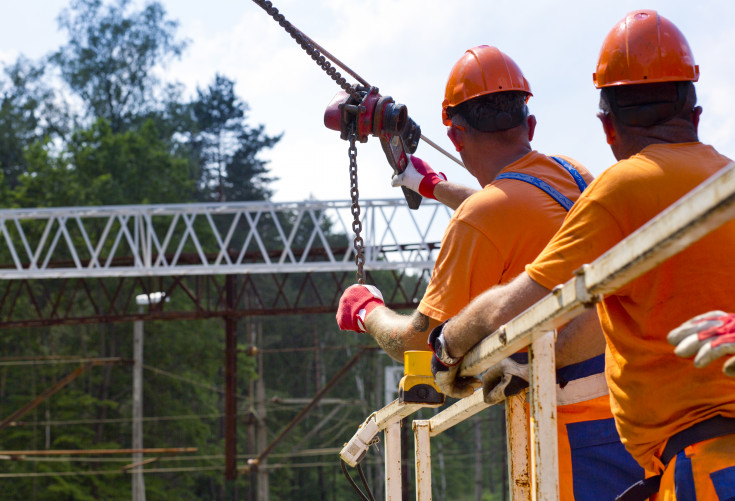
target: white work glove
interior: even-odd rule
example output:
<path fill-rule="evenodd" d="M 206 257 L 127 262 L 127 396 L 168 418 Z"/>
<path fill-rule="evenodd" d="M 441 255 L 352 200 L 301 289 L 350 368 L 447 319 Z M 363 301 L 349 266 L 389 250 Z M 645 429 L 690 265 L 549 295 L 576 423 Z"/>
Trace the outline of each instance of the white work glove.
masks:
<path fill-rule="evenodd" d="M 484 401 L 488 404 L 495 405 L 505 400 L 506 398 L 517 394 L 529 387 L 529 375 L 528 364 L 520 363 L 516 362 L 510 358 L 507 358 L 502 361 L 489 368 L 482 376 L 483 390 Z"/>
<path fill-rule="evenodd" d="M 426 162 L 415 156 L 410 156 L 408 164 L 402 173 L 394 175 L 391 181 L 391 186 L 395 187 L 404 186 L 426 198 L 435 199 L 434 192 L 435 186 L 439 183 L 447 180 L 446 176 L 442 173 L 436 173 Z"/>
<path fill-rule="evenodd" d="M 735 315 L 719 311 L 712 311 L 692 318 L 667 334 L 667 341 L 676 347 L 674 351 L 676 355 L 683 357 L 690 357 L 696 354 L 694 361 L 695 367 L 702 368 L 717 358 L 730 354 L 735 354 Z M 735 377 L 735 356 L 724 362 L 723 371 L 726 375 Z"/>

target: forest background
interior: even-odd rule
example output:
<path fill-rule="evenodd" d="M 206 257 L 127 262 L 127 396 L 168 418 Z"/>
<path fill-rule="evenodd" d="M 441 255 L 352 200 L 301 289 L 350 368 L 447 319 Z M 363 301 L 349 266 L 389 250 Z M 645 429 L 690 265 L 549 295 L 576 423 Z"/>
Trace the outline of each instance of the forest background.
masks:
<path fill-rule="evenodd" d="M 211 83 L 187 97 L 183 85 L 158 79 L 161 68 L 184 53 L 188 43 L 177 35 L 177 24 L 156 1 L 137 9 L 128 1 L 73 0 L 58 16 L 59 27 L 68 37 L 63 45 L 38 61 L 21 56 L 3 68 L 0 86 L 0 203 L 6 208 L 247 201 L 269 200 L 275 178 L 261 153 L 277 146 L 282 133 L 267 133 L 265 124 L 249 124 L 247 99 L 236 94 L 234 81 L 221 74 L 211 75 Z M 163 458 L 145 470 L 147 500 L 255 499 L 255 476 L 241 475 L 234 481 L 224 480 L 223 321 L 215 320 L 145 322 L 144 447 L 197 447 L 197 453 Z M 120 449 L 131 448 L 131 365 L 105 365 L 88 371 L 0 433 L 0 497 L 10 500 L 111 500 L 131 498 L 131 476 L 120 469 L 131 460 L 90 455 L 10 460 L 1 450 Z M 238 358 L 238 466 L 256 453 L 252 430 L 255 407 L 267 410 L 262 421 L 268 441 L 277 435 L 309 399 L 369 339 L 338 331 L 333 314 L 250 318 L 238 324 L 238 341 L 243 349 Z M 270 499 L 339 500 L 356 498 L 341 472 L 336 452 L 369 413 L 385 404 L 384 369 L 397 364 L 376 350 L 361 360 L 329 394 L 330 401 L 317 407 L 275 450 L 268 469 Z M 115 323 L 0 330 L 0 420 L 29 402 L 70 371 L 70 365 L 57 362 L 65 357 L 132 359 L 132 324 Z M 433 441 L 435 498 L 500 500 L 506 497 L 502 409 L 491 409 Z M 372 451 L 364 463 L 377 496 L 382 492 L 381 451 Z M 257 331 L 259 356 L 248 356 L 246 348 Z M 265 398 L 255 401 L 255 382 L 265 388 Z M 63 284 L 48 280 L 43 286 L 52 289 Z"/>

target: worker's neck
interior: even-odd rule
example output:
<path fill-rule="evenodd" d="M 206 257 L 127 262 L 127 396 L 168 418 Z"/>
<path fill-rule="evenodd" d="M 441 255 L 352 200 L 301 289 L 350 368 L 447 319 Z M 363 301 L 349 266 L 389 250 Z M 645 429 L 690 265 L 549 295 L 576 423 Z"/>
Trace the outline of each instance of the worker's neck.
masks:
<path fill-rule="evenodd" d="M 532 151 L 530 144 L 515 145 L 511 147 L 506 145 L 501 147 L 492 147 L 487 149 L 479 160 L 480 167 L 476 175 L 478 180 L 483 187 L 491 183 L 504 168 L 519 160 Z"/>
<path fill-rule="evenodd" d="M 618 133 L 617 144 L 613 144 L 613 152 L 617 160 L 622 160 L 630 157 L 640 152 L 648 146 L 656 144 L 674 144 L 695 142 L 699 141 L 696 127 L 690 122 L 676 119 L 658 126 L 645 129 L 637 128 L 622 128 L 618 125 Z"/>

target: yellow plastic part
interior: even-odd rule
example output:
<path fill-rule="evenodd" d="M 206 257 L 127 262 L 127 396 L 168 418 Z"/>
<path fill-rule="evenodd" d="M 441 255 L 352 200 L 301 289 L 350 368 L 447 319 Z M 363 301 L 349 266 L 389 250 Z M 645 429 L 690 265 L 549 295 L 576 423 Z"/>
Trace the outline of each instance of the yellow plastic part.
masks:
<path fill-rule="evenodd" d="M 432 351 L 404 351 L 404 375 L 427 376 L 432 376 L 431 367 Z"/>
<path fill-rule="evenodd" d="M 404 354 L 404 375 L 399 384 L 399 401 L 405 403 L 416 403 L 434 407 L 442 405 L 445 401 L 445 397 L 436 385 L 431 370 L 431 360 L 433 355 L 431 351 L 406 351 Z"/>

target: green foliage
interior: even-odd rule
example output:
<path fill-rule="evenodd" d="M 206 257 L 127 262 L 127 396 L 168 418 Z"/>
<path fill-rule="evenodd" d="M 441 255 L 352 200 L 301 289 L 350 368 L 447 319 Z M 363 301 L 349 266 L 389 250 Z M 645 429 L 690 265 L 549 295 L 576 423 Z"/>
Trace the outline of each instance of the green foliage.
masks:
<path fill-rule="evenodd" d="M 278 142 L 281 136 L 273 137 L 265 136 L 263 126 L 251 128 L 246 125 L 245 119 L 248 108 L 236 95 L 234 89 L 234 82 L 221 75 L 216 75 L 214 83 L 205 90 L 198 89 L 197 99 L 190 105 L 197 131 L 191 135 L 191 148 L 202 166 L 199 179 L 200 197 L 203 201 L 254 200 L 263 200 L 270 197 L 271 191 L 266 185 L 276 179 L 268 176 L 264 161 L 257 159 L 257 155 L 263 148 L 270 148 Z"/>
<path fill-rule="evenodd" d="M 90 117 L 106 119 L 116 133 L 129 127 L 136 117 L 149 111 L 152 107 L 158 82 L 153 73 L 154 68 L 181 54 L 187 43 L 176 39 L 177 22 L 167 19 L 165 10 L 159 2 L 148 3 L 140 12 L 129 12 L 131 0 L 117 0 L 116 4 L 104 5 L 102 0 L 72 0 L 70 8 L 63 10 L 59 18 L 59 26 L 68 33 L 69 41 L 52 56 L 53 62 L 60 68 L 62 76 L 73 91 L 79 95 L 85 104 Z"/>
<path fill-rule="evenodd" d="M 27 147 L 40 139 L 62 137 L 67 131 L 68 116 L 64 106 L 55 99 L 55 91 L 45 82 L 45 69 L 43 65 L 33 63 L 21 56 L 15 63 L 5 68 L 5 79 L 0 84 L 0 170 L 4 174 L 3 187 L 11 189 L 16 187 L 18 177 L 28 170 L 28 166 L 25 151 Z"/>

